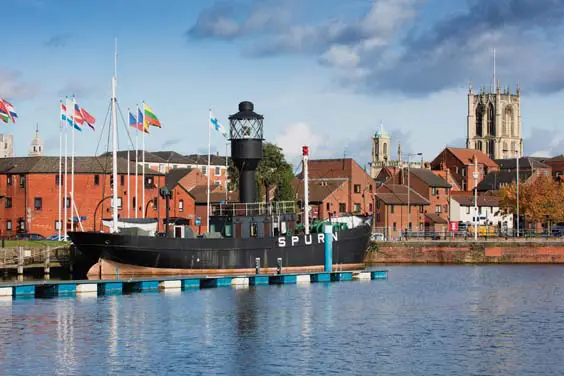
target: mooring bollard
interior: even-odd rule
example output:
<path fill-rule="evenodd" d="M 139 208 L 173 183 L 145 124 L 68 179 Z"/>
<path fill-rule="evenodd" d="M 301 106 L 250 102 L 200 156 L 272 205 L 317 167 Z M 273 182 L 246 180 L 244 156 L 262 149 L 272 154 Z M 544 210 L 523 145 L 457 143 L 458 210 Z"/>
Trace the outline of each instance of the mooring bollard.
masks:
<path fill-rule="evenodd" d="M 44 265 L 44 274 L 46 278 L 47 280 L 50 274 L 50 247 L 47 247 Z"/>
<path fill-rule="evenodd" d="M 18 276 L 22 276 L 23 275 L 24 263 L 24 251 L 22 246 L 19 246 L 18 249 L 18 261 L 17 272 Z"/>
<path fill-rule="evenodd" d="M 282 272 L 282 258 L 277 258 L 277 274 L 281 274 Z"/>
<path fill-rule="evenodd" d="M 333 239 L 332 234 L 332 225 L 325 225 L 324 228 L 324 240 L 325 262 L 325 272 L 332 272 L 332 243 Z"/>
<path fill-rule="evenodd" d="M 258 257 L 256 258 L 255 259 L 255 270 L 256 274 L 260 274 L 260 258 Z"/>

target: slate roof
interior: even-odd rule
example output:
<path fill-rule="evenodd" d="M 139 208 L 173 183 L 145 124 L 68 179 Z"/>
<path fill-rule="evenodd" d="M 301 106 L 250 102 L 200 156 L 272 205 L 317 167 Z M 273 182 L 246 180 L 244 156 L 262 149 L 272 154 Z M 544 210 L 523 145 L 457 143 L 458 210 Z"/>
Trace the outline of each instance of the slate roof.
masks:
<path fill-rule="evenodd" d="M 378 188 L 375 194 L 375 197 L 382 200 L 385 204 L 404 205 L 408 205 L 408 190 L 407 186 L 403 185 L 395 184 L 386 184 Z M 411 188 L 409 190 L 409 201 L 410 205 L 429 205 L 430 202 Z"/>
<path fill-rule="evenodd" d="M 165 178 L 165 183 L 166 187 L 170 190 L 173 190 L 182 178 L 184 178 L 187 174 L 191 172 L 193 170 L 190 168 L 179 168 L 175 169 L 171 169 L 166 175 Z"/>
<path fill-rule="evenodd" d="M 488 173 L 481 182 L 477 185 L 477 190 L 481 192 L 488 191 L 492 191 L 499 190 L 503 185 L 510 184 L 516 181 L 516 171 L 497 171 Z M 519 176 L 520 182 L 528 180 L 532 176 L 532 171 L 520 171 Z"/>
<path fill-rule="evenodd" d="M 152 154 L 161 158 L 167 163 L 192 164 L 191 160 L 187 157 L 181 154 L 174 151 L 158 151 L 154 152 L 151 152 Z"/>
<path fill-rule="evenodd" d="M 207 165 L 208 161 L 208 154 L 192 154 L 184 156 L 189 161 L 185 163 L 201 165 Z M 217 155 L 212 153 L 210 160 L 211 165 L 218 166 L 225 166 L 225 156 Z M 232 159 L 228 156 L 228 162 Z"/>
<path fill-rule="evenodd" d="M 478 195 L 477 199 L 477 203 L 478 207 L 487 207 L 485 206 L 498 207 L 499 205 L 499 197 L 490 195 Z M 459 196 L 455 195 L 450 197 L 456 201 L 462 206 L 474 206 L 474 197 L 469 195 L 461 195 Z"/>
<path fill-rule="evenodd" d="M 195 202 L 200 204 L 207 203 L 207 185 L 196 185 L 188 191 L 191 196 L 194 197 Z M 225 201 L 225 191 L 217 188 L 218 187 L 210 187 L 213 189 L 210 193 L 210 203 L 220 203 L 221 201 Z M 239 202 L 239 191 L 233 191 L 228 193 L 228 202 Z"/>
<path fill-rule="evenodd" d="M 326 198 L 333 194 L 336 190 L 341 189 L 345 189 L 344 184 L 345 186 L 346 180 L 344 179 L 340 179 L 336 180 L 321 180 L 309 181 L 308 187 L 309 189 L 309 202 L 314 203 L 319 203 L 323 202 Z M 296 200 L 303 200 L 304 191 L 304 187 L 303 180 L 295 178 L 292 182 L 293 189 L 296 194 Z"/>
<path fill-rule="evenodd" d="M 524 169 L 522 170 L 541 168 L 546 169 L 550 169 L 550 166 L 540 161 L 539 159 L 535 158 L 525 157 L 521 157 L 523 158 L 519 158 L 519 170 Z M 499 159 L 494 161 L 499 165 L 501 170 L 515 170 L 517 162 L 516 159 Z"/>
<path fill-rule="evenodd" d="M 0 158 L 0 173 L 7 174 L 47 173 L 59 174 L 59 156 L 41 156 L 39 157 L 26 157 L 4 158 Z M 75 168 L 74 172 L 78 174 L 108 174 L 112 172 L 112 159 L 110 155 L 105 156 L 89 157 L 75 157 Z M 122 158 L 118 158 L 117 162 L 118 174 L 127 174 L 129 164 L 129 174 L 133 174 L 135 170 L 135 163 L 131 163 Z M 145 167 L 145 175 L 152 176 L 164 174 Z M 70 173 L 70 158 L 69 156 L 68 169 L 68 173 Z M 138 173 L 142 174 L 142 168 L 138 166 Z"/>
<path fill-rule="evenodd" d="M 410 172 L 430 187 L 443 188 L 450 188 L 451 186 L 449 183 L 439 176 L 434 173 L 430 170 L 426 169 L 422 169 L 410 168 Z"/>

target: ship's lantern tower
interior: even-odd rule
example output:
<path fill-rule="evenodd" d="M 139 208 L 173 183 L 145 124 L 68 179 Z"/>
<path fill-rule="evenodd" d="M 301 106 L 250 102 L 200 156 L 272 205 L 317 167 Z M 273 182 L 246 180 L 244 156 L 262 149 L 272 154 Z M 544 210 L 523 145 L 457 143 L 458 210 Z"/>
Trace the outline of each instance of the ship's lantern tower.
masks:
<path fill-rule="evenodd" d="M 256 170 L 263 155 L 263 123 L 264 117 L 254 112 L 254 106 L 252 102 L 248 101 L 244 101 L 239 104 L 239 112 L 229 116 L 230 128 L 231 154 L 234 164 L 239 171 L 239 197 L 241 203 L 252 203 L 257 201 L 257 193 Z"/>

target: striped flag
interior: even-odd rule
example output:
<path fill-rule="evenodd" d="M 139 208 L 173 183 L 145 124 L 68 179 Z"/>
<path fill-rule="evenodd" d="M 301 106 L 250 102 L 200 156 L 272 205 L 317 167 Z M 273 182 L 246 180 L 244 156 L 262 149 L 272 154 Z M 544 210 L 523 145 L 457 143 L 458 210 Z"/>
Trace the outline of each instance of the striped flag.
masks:
<path fill-rule="evenodd" d="M 135 128 L 140 131 L 144 130 L 145 133 L 149 133 L 148 127 L 144 129 L 143 124 L 142 115 L 140 109 L 138 112 L 141 116 L 139 122 L 135 117 L 130 111 L 128 111 L 129 115 L 129 125 L 134 128 Z"/>
<path fill-rule="evenodd" d="M 62 120 L 67 123 L 75 129 L 79 131 L 82 131 L 82 127 L 75 121 L 73 123 L 73 119 L 68 114 L 66 105 L 63 103 L 61 103 L 61 120 Z"/>
<path fill-rule="evenodd" d="M 1 120 L 6 123 L 8 123 L 8 121 L 10 118 L 9 113 L 3 101 L 0 100 L 0 120 Z"/>
<path fill-rule="evenodd" d="M 152 126 L 161 127 L 161 124 L 159 120 L 149 105 L 148 105 L 144 103 L 143 102 L 144 122 L 145 127 Z"/>
<path fill-rule="evenodd" d="M 75 120 L 81 124 L 85 123 L 93 130 L 95 130 L 94 123 L 95 125 L 96 120 L 94 117 L 83 108 L 79 107 L 78 104 L 75 104 Z"/>
<path fill-rule="evenodd" d="M 2 102 L 6 110 L 8 116 L 12 121 L 15 125 L 16 122 L 15 119 L 19 117 L 18 116 L 12 104 L 4 99 L 0 98 L 0 102 Z"/>

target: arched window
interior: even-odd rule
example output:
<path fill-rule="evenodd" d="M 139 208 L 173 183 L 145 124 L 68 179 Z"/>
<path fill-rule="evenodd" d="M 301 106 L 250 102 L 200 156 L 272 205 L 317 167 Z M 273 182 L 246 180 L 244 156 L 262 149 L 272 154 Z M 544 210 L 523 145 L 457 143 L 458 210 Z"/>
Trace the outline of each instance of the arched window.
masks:
<path fill-rule="evenodd" d="M 516 142 L 512 142 L 511 151 L 512 156 L 514 156 L 517 149 L 516 146 Z"/>
<path fill-rule="evenodd" d="M 494 107 L 492 103 L 489 103 L 488 108 L 488 114 L 487 118 L 488 120 L 488 135 L 492 136 L 496 136 L 495 121 L 495 114 Z"/>
<path fill-rule="evenodd" d="M 479 104 L 476 109 L 476 136 L 482 137 L 483 126 L 484 108 L 482 104 Z"/>
<path fill-rule="evenodd" d="M 511 107 L 512 106 L 507 106 L 504 113 L 503 124 L 503 134 L 504 136 L 508 136 L 513 134 L 513 111 Z"/>

